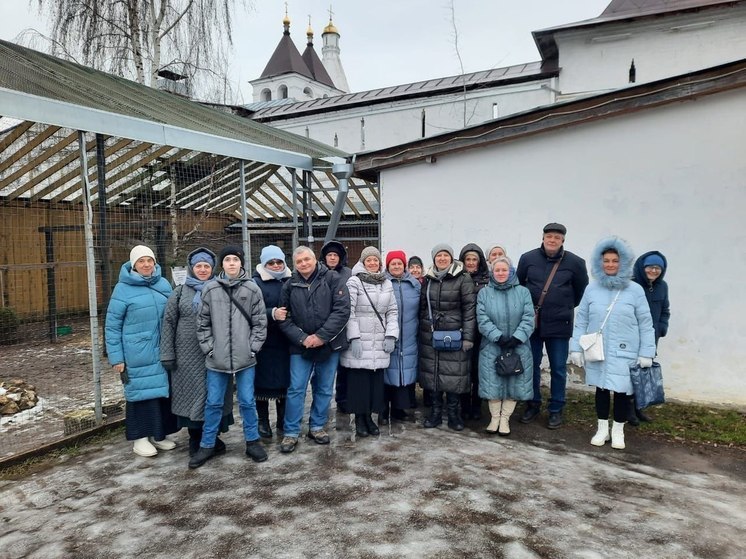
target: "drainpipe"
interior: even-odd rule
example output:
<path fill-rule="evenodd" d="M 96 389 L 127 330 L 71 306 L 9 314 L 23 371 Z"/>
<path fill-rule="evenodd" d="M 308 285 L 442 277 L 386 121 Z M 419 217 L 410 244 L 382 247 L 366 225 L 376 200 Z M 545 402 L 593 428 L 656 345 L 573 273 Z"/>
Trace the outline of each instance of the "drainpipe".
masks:
<path fill-rule="evenodd" d="M 348 180 L 353 174 L 355 156 L 353 156 L 352 162 L 348 163 L 334 164 L 332 167 L 332 173 L 338 180 L 338 193 L 324 241 L 324 244 L 335 238 L 337 230 L 347 198 L 349 187 Z"/>

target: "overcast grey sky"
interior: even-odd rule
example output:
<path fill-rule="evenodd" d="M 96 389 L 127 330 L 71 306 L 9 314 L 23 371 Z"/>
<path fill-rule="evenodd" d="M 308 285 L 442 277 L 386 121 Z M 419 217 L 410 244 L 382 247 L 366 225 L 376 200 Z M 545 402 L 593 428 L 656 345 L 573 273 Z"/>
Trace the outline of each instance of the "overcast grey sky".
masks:
<path fill-rule="evenodd" d="M 455 37 L 450 0 L 338 0 L 332 4 L 334 22 L 340 33 L 341 56 L 351 90 L 359 91 L 461 73 L 455 46 Z M 597 17 L 611 0 L 453 0 L 459 49 L 465 73 L 538 60 L 539 56 L 530 31 Z M 259 76 L 281 37 L 285 2 L 278 0 L 254 0 L 253 10 L 237 12 L 234 30 L 235 49 L 230 71 L 231 80 L 243 93 L 243 102 L 250 102 L 252 93 L 248 81 Z M 304 50 L 309 14 L 314 31 L 316 51 L 321 56 L 321 34 L 329 19 L 329 0 L 288 0 L 288 12 L 291 19 L 291 36 L 300 51 Z M 0 0 L 0 38 L 13 41 L 24 29 L 32 27 L 46 33 L 47 23 L 37 12 L 35 0 L 29 5 L 26 0 Z"/>

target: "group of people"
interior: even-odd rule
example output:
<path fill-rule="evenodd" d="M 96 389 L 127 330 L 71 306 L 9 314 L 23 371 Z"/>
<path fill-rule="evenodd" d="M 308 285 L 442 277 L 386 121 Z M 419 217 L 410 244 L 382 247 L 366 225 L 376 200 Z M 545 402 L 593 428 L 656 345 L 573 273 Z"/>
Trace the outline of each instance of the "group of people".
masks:
<path fill-rule="evenodd" d="M 259 463 L 268 458 L 262 440 L 273 437 L 268 404 L 274 400 L 280 452 L 293 453 L 300 439 L 307 388 L 311 385 L 312 397 L 307 437 L 320 445 L 330 443 L 326 425 L 332 399 L 336 394 L 337 412 L 354 414 L 356 437 L 376 436 L 388 421 L 412 421 L 417 382 L 422 387 L 428 412 L 422 426 L 433 429 L 443 423 L 444 406 L 449 429 L 464 430 L 464 419 L 480 420 L 483 399 L 491 415 L 485 432 L 509 436 L 510 419 L 519 401 L 527 402 L 520 421 L 529 424 L 541 414 L 541 361 L 545 350 L 551 371 L 547 427 L 554 430 L 562 425 L 568 362 L 585 367 L 587 383 L 596 387 L 597 431 L 590 444 L 601 446 L 611 439 L 613 448 L 624 448 L 624 423 L 650 419 L 634 405 L 630 366 L 651 367 L 659 338 L 666 335 L 670 315 L 664 255 L 653 250 L 634 261 L 629 245 L 619 237 L 602 238 L 591 255 L 591 285 L 584 260 L 564 248 L 566 228 L 557 222 L 544 226 L 541 247 L 522 254 L 516 268 L 503 245 L 494 244 L 484 253 L 477 244 L 467 244 L 457 255 L 449 244 L 438 244 L 431 250 L 432 266 L 400 250 L 389 250 L 384 257 L 376 247 L 365 247 L 353 267 L 348 268 L 346 247 L 334 240 L 322 246 L 320 262 L 311 248 L 301 245 L 292 253 L 292 272 L 280 246 L 264 246 L 252 276 L 246 269 L 243 250 L 234 246 L 225 247 L 218 256 L 207 248 L 197 248 L 187 256 L 187 281 L 173 290 L 162 274 L 152 249 L 136 245 L 123 265 L 106 314 L 106 344 L 110 363 L 123 380 L 126 403 L 126 435 L 137 455 L 152 456 L 176 446 L 167 436 L 185 427 L 189 434 L 189 468 L 196 468 L 227 449 L 219 437 L 233 422 L 234 379 L 248 457 Z M 604 360 L 584 362 L 580 336 L 603 330 Z M 613 392 L 613 425 L 609 425 Z"/>

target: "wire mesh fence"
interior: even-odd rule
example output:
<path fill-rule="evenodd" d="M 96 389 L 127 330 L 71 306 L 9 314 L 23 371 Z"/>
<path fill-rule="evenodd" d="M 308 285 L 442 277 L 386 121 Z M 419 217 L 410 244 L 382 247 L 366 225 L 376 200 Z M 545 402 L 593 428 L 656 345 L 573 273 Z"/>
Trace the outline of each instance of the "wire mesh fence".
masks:
<path fill-rule="evenodd" d="M 105 422 L 123 418 L 124 402 L 120 378 L 113 373 L 104 353 L 104 319 L 110 295 L 133 245 L 149 245 L 169 282 L 184 281 L 178 269 L 185 266 L 188 253 L 200 246 L 217 253 L 227 244 L 248 246 L 247 265 L 252 273 L 262 247 L 272 243 L 281 247 L 289 257 L 297 243 L 311 245 L 318 254 L 324 239 L 338 190 L 338 183 L 328 171 L 303 172 L 259 162 L 247 162 L 205 153 L 25 122 L 10 123 L 0 117 L 0 461 L 32 451 Z M 346 245 L 353 260 L 365 244 L 378 244 L 378 194 L 375 185 L 353 180 L 336 237 Z M 246 204 L 242 205 L 241 186 L 245 190 Z M 95 308 L 91 308 L 91 292 L 95 294 Z"/>

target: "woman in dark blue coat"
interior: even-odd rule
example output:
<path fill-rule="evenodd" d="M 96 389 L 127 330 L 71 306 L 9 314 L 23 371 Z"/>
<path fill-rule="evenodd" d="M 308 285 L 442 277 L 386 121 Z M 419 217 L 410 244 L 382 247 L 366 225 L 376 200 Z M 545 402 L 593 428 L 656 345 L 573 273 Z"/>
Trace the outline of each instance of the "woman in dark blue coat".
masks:
<path fill-rule="evenodd" d="M 257 357 L 254 387 L 258 420 L 259 435 L 264 438 L 271 438 L 273 434 L 271 429 L 269 417 L 269 400 L 276 400 L 277 429 L 281 431 L 284 421 L 285 401 L 290 378 L 289 340 L 279 328 L 278 323 L 286 318 L 287 310 L 283 307 L 278 307 L 283 284 L 292 276 L 286 265 L 284 252 L 277 246 L 269 245 L 261 249 L 260 262 L 254 271 L 253 279 L 262 291 L 267 312 L 268 326 L 267 339 Z"/>

